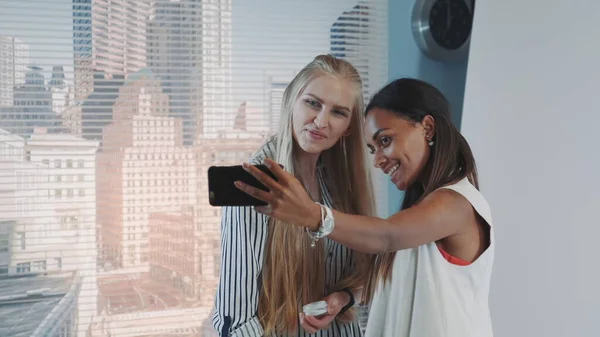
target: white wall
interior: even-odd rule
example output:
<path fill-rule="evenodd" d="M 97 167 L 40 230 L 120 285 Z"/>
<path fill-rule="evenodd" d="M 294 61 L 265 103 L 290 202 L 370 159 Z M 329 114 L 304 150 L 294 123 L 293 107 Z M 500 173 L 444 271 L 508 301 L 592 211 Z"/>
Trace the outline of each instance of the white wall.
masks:
<path fill-rule="evenodd" d="M 482 189 L 492 208 L 497 244 L 491 299 L 495 336 L 542 336 L 546 337 L 599 336 L 600 300 L 600 136 L 595 135 L 600 125 L 600 24 L 600 2 L 591 0 L 498 0 L 477 2 L 468 70 L 462 129 L 474 151 L 479 165 Z"/>

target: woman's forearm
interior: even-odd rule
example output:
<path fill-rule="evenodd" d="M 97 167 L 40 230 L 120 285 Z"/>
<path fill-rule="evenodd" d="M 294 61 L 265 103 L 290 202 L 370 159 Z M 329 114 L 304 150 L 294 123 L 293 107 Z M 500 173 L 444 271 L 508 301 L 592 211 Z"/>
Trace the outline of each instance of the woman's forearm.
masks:
<path fill-rule="evenodd" d="M 391 240 L 390 236 L 391 230 L 391 224 L 386 220 L 380 218 L 348 214 L 332 210 L 334 218 L 335 226 L 333 231 L 328 237 L 356 251 L 372 254 L 378 254 L 388 252 L 391 245 Z M 305 215 L 305 226 L 312 231 L 316 231 L 319 227 L 321 219 L 321 207 L 315 203 L 310 212 Z"/>
<path fill-rule="evenodd" d="M 417 247 L 428 243 L 433 242 L 464 231 L 465 225 L 473 215 L 474 210 L 469 201 L 454 191 L 442 190 L 434 193 L 417 205 L 397 213 L 386 219 L 356 215 L 352 215 L 334 211 L 335 228 L 328 237 L 356 251 L 373 254 L 379 254 Z"/>
<path fill-rule="evenodd" d="M 389 251 L 391 239 L 390 230 L 391 225 L 387 220 L 379 218 L 356 215 L 352 215 L 334 211 L 335 226 L 333 231 L 328 237 L 350 248 L 360 252 L 372 254 L 381 254 Z"/>

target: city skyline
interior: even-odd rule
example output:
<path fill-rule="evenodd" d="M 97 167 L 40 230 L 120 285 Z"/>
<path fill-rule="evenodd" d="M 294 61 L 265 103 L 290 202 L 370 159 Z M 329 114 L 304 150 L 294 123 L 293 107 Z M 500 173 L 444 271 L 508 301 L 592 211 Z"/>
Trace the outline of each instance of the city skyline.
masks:
<path fill-rule="evenodd" d="M 247 87 L 251 79 L 262 77 L 262 70 L 276 72 L 292 73 L 297 71 L 313 57 L 320 53 L 330 52 L 330 39 L 329 32 L 332 24 L 343 12 L 351 9 L 359 1 L 351 0 L 336 0 L 324 7 L 318 0 L 304 1 L 302 5 L 290 0 L 281 1 L 261 0 L 232 0 L 232 37 L 233 81 L 240 86 L 234 85 L 235 96 L 251 93 L 257 89 Z M 48 5 L 44 6 L 44 0 L 29 0 L 25 2 L 17 0 L 6 0 L 1 8 L 6 9 L 0 12 L 0 36 L 15 36 L 14 32 L 19 31 L 18 37 L 29 45 L 44 46 L 31 52 L 31 60 L 32 64 L 42 67 L 46 76 L 50 78 L 53 65 L 63 65 L 69 85 L 73 85 L 73 61 L 74 57 L 73 42 L 73 6 L 75 1 L 83 7 L 92 0 L 57 0 L 52 2 L 52 16 L 46 15 Z M 28 16 L 34 18 L 43 18 L 43 22 L 38 23 L 13 19 L 22 16 Z M 298 36 L 304 43 L 284 43 L 286 36 Z M 290 22 L 310 22 L 310 31 L 306 32 L 306 27 L 301 24 L 286 25 Z M 281 46 L 274 49 L 272 45 L 273 41 L 282 41 Z M 319 8 L 319 18 L 314 18 L 315 5 Z M 262 17 L 258 20 L 253 16 L 247 16 L 248 11 Z M 39 33 L 47 27 L 53 27 L 51 31 L 45 31 L 42 37 Z M 283 26 L 284 31 L 272 28 Z M 244 99 L 233 98 L 241 103 Z M 262 67 L 257 71 L 256 66 Z"/>
<path fill-rule="evenodd" d="M 20 320 L 6 320 L 0 324 L 0 335 L 76 335 L 80 337 L 215 336 L 211 321 L 214 297 L 219 278 L 221 210 L 208 204 L 207 168 L 216 165 L 235 165 L 247 160 L 277 129 L 283 92 L 297 71 L 317 54 L 334 52 L 332 28 L 346 16 L 371 17 L 355 11 L 357 1 L 339 0 L 325 6 L 318 2 L 300 4 L 294 1 L 234 0 L 59 0 L 49 3 L 40 0 L 10 1 L 0 4 L 0 36 L 29 55 L 12 53 L 3 69 L 5 105 L 0 107 L 0 290 L 7 292 L 0 296 L 0 315 L 35 314 L 26 324 Z M 361 42 L 339 56 L 361 64 L 375 44 Z M 370 79 L 371 64 L 361 70 L 371 84 L 384 79 Z M 25 15 L 35 20 L 24 22 L 14 19 Z M 15 72 L 16 64 L 22 65 L 27 58 L 29 64 Z M 3 304 L 10 304 L 12 309 L 3 311 Z M 315 13 L 313 5 L 322 7 Z M 39 310 L 42 306 L 56 309 Z M 378 32 L 365 30 L 366 35 Z"/>

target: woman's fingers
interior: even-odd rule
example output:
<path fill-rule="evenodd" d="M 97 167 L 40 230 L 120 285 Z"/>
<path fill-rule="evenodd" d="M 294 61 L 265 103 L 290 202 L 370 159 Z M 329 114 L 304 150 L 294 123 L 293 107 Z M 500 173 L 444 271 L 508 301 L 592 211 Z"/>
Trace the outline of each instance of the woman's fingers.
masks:
<path fill-rule="evenodd" d="M 255 198 L 270 204 L 273 202 L 273 197 L 270 193 L 249 185 L 240 181 L 239 181 L 234 182 L 234 183 L 236 187 L 245 193 Z"/>
<path fill-rule="evenodd" d="M 287 182 L 290 177 L 294 177 L 291 174 L 286 171 L 279 165 L 273 160 L 269 158 L 266 158 L 264 162 L 264 163 L 267 167 L 278 179 L 278 181 L 283 182 Z"/>
<path fill-rule="evenodd" d="M 321 317 L 307 316 L 305 317 L 305 321 L 311 326 L 317 329 L 318 330 L 327 328 L 332 321 L 335 317 L 334 315 L 325 315 Z"/>
<path fill-rule="evenodd" d="M 262 171 L 256 167 L 247 163 L 243 163 L 243 168 L 252 175 L 266 187 L 270 190 L 279 191 L 281 190 L 281 185 L 278 183 L 267 174 Z"/>
<path fill-rule="evenodd" d="M 313 334 L 317 332 L 318 330 L 318 329 L 310 324 L 307 319 L 307 315 L 306 317 L 303 313 L 300 313 L 300 322 L 305 331 L 309 332 L 307 333 Z"/>

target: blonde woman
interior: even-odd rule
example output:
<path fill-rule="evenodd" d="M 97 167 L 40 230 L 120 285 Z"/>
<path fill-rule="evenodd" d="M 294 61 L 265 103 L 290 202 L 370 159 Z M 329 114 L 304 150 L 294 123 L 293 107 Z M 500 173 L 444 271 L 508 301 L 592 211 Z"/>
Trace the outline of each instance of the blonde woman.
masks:
<path fill-rule="evenodd" d="M 363 277 L 371 257 L 351 250 L 329 239 L 318 241 L 313 248 L 311 238 L 304 229 L 287 225 L 258 213 L 251 207 L 228 207 L 223 209 L 222 228 L 222 256 L 220 281 L 215 300 L 216 312 L 213 321 L 215 329 L 223 336 L 306 336 L 315 332 L 317 336 L 361 336 L 359 326 L 351 307 L 360 292 Z M 298 178 L 312 200 L 348 213 L 366 215 L 372 213 L 372 191 L 365 160 L 365 152 L 362 140 L 363 112 L 362 85 L 358 71 L 347 62 L 329 55 L 322 55 L 317 57 L 300 71 L 283 93 L 282 116 L 278 133 L 259 150 L 250 163 L 259 164 L 270 158 L 282 164 L 288 172 Z M 317 320 L 313 316 L 305 320 L 301 311 L 303 305 L 324 299 L 329 305 L 329 314 Z"/>

